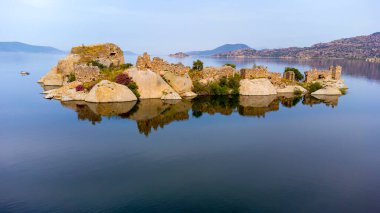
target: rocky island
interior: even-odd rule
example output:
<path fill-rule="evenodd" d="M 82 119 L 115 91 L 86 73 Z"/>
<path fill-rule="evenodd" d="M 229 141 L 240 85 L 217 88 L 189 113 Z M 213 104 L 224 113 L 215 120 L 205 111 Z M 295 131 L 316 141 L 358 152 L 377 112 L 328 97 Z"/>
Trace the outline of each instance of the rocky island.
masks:
<path fill-rule="evenodd" d="M 170 56 L 169 57 L 179 58 L 183 58 L 188 57 L 190 56 L 182 52 L 178 52 L 178 53 L 168 55 Z"/>
<path fill-rule="evenodd" d="M 139 56 L 135 65 L 125 63 L 123 52 L 117 45 L 110 43 L 73 47 L 68 55 L 64 58 L 38 81 L 44 86 L 55 86 L 56 88 L 44 91 L 45 98 L 61 100 L 62 102 L 73 101 L 84 101 L 90 103 L 107 103 L 136 102 L 136 100 L 153 99 L 171 100 L 190 99 L 198 95 L 207 96 L 233 95 L 250 96 L 265 96 L 289 93 L 299 95 L 308 93 L 314 96 L 326 96 L 333 95 L 338 96 L 344 94 L 347 87 L 341 78 L 342 67 L 338 66 L 332 67 L 326 70 L 312 70 L 305 72 L 305 78 L 297 69 L 289 68 L 284 73 L 276 72 L 270 72 L 266 67 L 258 66 L 237 70 L 233 64 L 227 64 L 221 67 L 203 67 L 203 62 L 198 60 L 194 62 L 193 67 L 189 67 L 182 64 L 171 64 L 158 57 L 151 58 L 147 53 Z M 299 81 L 304 78 L 303 82 Z"/>

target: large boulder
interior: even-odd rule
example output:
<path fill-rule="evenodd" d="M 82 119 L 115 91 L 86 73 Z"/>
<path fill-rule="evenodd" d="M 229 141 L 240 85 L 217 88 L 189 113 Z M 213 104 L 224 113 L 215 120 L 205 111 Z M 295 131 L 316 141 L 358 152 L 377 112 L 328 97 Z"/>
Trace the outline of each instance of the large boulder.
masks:
<path fill-rule="evenodd" d="M 191 79 L 189 75 L 187 73 L 182 76 L 179 75 L 171 72 L 166 72 L 163 76 L 163 77 L 166 81 L 176 92 L 182 96 L 187 93 L 192 91 L 193 84 Z"/>
<path fill-rule="evenodd" d="M 262 78 L 258 79 L 244 79 L 240 81 L 240 85 L 239 94 L 242 95 L 254 95 L 252 96 L 259 95 L 275 95 L 277 94 L 276 89 L 270 81 L 266 78 Z"/>
<path fill-rule="evenodd" d="M 81 85 L 81 83 L 76 81 L 67 84 L 59 88 L 50 90 L 43 92 L 44 95 L 45 93 L 45 98 L 48 99 L 55 99 L 65 101 L 81 101 L 85 99 L 86 95 L 87 94 L 83 91 L 76 91 L 76 87 L 80 85 Z"/>
<path fill-rule="evenodd" d="M 277 89 L 277 93 L 294 93 L 298 91 L 299 91 L 303 94 L 307 93 L 307 90 L 301 86 L 297 85 L 288 85 L 283 88 L 279 88 Z"/>
<path fill-rule="evenodd" d="M 156 98 L 161 99 L 181 99 L 178 93 L 176 93 L 172 87 L 167 83 L 165 81 L 160 75 L 150 70 L 138 70 L 137 68 L 127 69 L 126 71 L 128 74 L 138 86 L 138 90 L 140 95 L 140 99 L 152 99 Z"/>
<path fill-rule="evenodd" d="M 57 67 L 53 67 L 47 74 L 39 79 L 38 83 L 41 83 L 46 86 L 62 86 L 63 84 L 63 76 L 62 74 L 58 72 Z"/>
<path fill-rule="evenodd" d="M 102 81 L 95 85 L 88 94 L 85 99 L 86 102 L 101 103 L 122 102 L 132 101 L 136 101 L 138 99 L 137 98 L 133 92 L 127 87 L 123 85 L 108 81 L 109 80 L 102 80 Z"/>
<path fill-rule="evenodd" d="M 334 96 L 338 95 L 342 95 L 342 94 L 339 88 L 330 86 L 328 87 L 326 87 L 318 90 L 310 94 L 315 95 L 330 95 Z"/>

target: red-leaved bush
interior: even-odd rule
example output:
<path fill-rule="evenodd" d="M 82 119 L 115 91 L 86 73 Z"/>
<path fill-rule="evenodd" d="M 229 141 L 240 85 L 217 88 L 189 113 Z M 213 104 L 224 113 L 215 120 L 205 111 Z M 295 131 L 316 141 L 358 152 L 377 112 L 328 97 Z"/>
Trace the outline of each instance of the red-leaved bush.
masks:
<path fill-rule="evenodd" d="M 124 73 L 122 73 L 118 74 L 115 78 L 115 81 L 116 83 L 128 86 L 132 81 L 132 78 L 129 77 L 128 74 Z"/>
<path fill-rule="evenodd" d="M 83 85 L 77 85 L 79 86 L 75 86 L 77 87 L 75 88 L 77 92 L 81 91 L 85 91 L 83 90 L 85 89 Z"/>

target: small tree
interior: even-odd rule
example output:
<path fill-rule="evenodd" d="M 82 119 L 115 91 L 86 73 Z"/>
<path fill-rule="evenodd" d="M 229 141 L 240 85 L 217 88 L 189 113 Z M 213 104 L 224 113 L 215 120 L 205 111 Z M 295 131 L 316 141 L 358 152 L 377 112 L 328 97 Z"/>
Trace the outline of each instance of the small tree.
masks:
<path fill-rule="evenodd" d="M 223 66 L 229 66 L 235 69 L 236 69 L 236 65 L 231 63 L 227 63 Z"/>
<path fill-rule="evenodd" d="M 193 70 L 202 71 L 203 69 L 203 62 L 202 61 L 198 59 L 199 60 L 194 61 L 193 64 L 192 70 L 193 68 Z"/>
<path fill-rule="evenodd" d="M 286 67 L 284 73 L 288 71 L 293 71 L 295 74 L 295 79 L 298 81 L 300 81 L 304 79 L 304 77 L 302 73 L 297 69 L 296 68 Z"/>

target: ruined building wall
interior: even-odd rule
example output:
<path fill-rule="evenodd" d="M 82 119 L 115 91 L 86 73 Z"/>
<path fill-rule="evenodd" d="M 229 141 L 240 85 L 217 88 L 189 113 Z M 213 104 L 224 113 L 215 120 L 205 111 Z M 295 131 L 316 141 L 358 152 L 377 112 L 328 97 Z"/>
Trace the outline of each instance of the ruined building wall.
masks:
<path fill-rule="evenodd" d="M 75 65 L 75 75 L 76 81 L 85 82 L 90 82 L 96 80 L 99 76 L 100 75 L 100 71 L 98 67 L 96 66 L 79 65 Z"/>
<path fill-rule="evenodd" d="M 247 79 L 264 78 L 268 78 L 272 83 L 273 84 L 277 84 L 281 83 L 281 78 L 282 80 L 281 73 L 273 72 L 269 72 L 267 68 L 265 67 L 253 67 L 255 68 L 247 69 L 245 68 L 240 70 L 240 74 L 243 79 Z"/>
<path fill-rule="evenodd" d="M 292 71 L 288 71 L 284 73 L 283 78 L 287 80 L 294 81 L 295 81 L 295 73 Z"/>
<path fill-rule="evenodd" d="M 341 77 L 342 68 L 340 66 L 336 66 L 336 67 L 331 66 L 329 70 L 319 70 L 315 69 L 315 68 L 309 71 L 305 72 L 305 82 L 310 82 L 323 79 L 328 80 L 328 79 L 339 80 Z"/>
<path fill-rule="evenodd" d="M 190 68 L 191 67 L 187 67 L 180 63 L 176 64 L 171 64 L 158 57 L 153 58 L 153 60 L 150 59 L 150 55 L 144 52 L 143 56 L 139 56 L 136 63 L 136 67 L 141 70 L 151 70 L 157 73 L 158 74 L 163 75 L 166 73 L 164 72 L 169 72 L 174 73 L 178 75 L 183 75 L 188 72 L 189 72 Z"/>
<path fill-rule="evenodd" d="M 229 66 L 224 66 L 222 67 L 207 67 L 203 69 L 200 73 L 201 73 L 203 79 L 213 78 L 217 79 L 218 78 L 225 77 L 229 77 L 234 75 L 235 73 L 236 75 L 236 70 L 233 68 Z"/>

